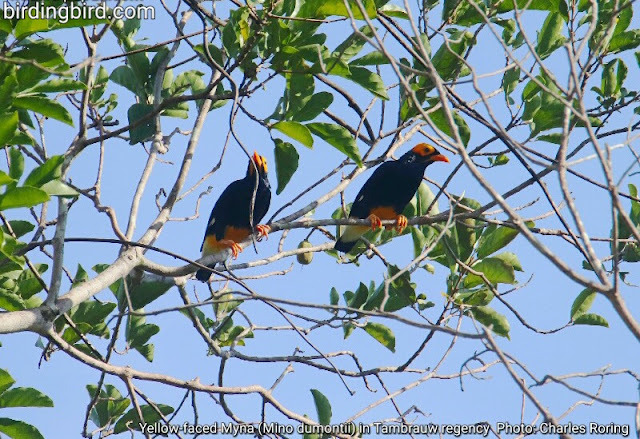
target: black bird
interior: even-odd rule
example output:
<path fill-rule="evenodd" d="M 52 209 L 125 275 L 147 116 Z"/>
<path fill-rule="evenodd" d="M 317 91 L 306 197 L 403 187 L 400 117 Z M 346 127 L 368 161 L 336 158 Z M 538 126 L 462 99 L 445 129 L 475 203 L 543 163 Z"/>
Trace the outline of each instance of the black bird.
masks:
<path fill-rule="evenodd" d="M 248 165 L 246 176 L 242 179 L 232 182 L 222 193 L 212 209 L 201 248 L 202 256 L 217 254 L 221 257 L 208 267 L 213 268 L 217 262 L 221 262 L 231 256 L 235 259 L 242 250 L 240 243 L 250 236 L 253 231 L 257 232 L 259 241 L 269 233 L 270 227 L 266 225 L 258 225 L 252 227 L 250 212 L 253 194 L 257 184 L 253 214 L 253 224 L 257 224 L 266 214 L 269 208 L 271 197 L 271 189 L 267 174 L 267 161 L 255 151 Z M 196 279 L 204 282 L 208 281 L 212 273 L 207 270 L 201 269 L 196 272 Z M 258 178 L 256 178 L 256 167 L 258 171 Z"/>
<path fill-rule="evenodd" d="M 369 219 L 373 230 L 381 227 L 381 220 L 396 220 L 396 231 L 401 232 L 407 225 L 407 218 L 401 214 L 416 192 L 421 182 L 426 167 L 435 161 L 450 162 L 431 145 L 424 143 L 420 143 L 395 161 L 389 161 L 382 163 L 365 183 L 357 195 L 349 214 L 349 218 Z M 368 226 L 350 226 L 345 226 L 344 231 L 336 242 L 335 249 L 342 252 L 349 252 L 354 246 L 358 240 L 369 228 Z"/>

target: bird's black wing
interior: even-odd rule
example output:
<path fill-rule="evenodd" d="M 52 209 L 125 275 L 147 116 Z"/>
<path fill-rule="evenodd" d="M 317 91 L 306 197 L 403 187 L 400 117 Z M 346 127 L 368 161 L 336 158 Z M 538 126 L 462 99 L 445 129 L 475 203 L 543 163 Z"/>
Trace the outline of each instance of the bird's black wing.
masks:
<path fill-rule="evenodd" d="M 372 208 L 386 203 L 387 193 L 393 190 L 393 174 L 395 174 L 397 164 L 396 160 L 382 163 L 365 183 L 358 193 L 351 208 L 350 217 L 363 219 L 368 217 Z"/>
<path fill-rule="evenodd" d="M 226 187 L 216 202 L 211 212 L 203 240 L 200 250 L 201 252 L 207 236 L 215 235 L 217 239 L 222 239 L 226 225 L 228 225 L 232 210 L 238 208 L 237 204 L 239 198 L 243 198 L 244 186 L 246 186 L 243 179 L 232 182 Z"/>

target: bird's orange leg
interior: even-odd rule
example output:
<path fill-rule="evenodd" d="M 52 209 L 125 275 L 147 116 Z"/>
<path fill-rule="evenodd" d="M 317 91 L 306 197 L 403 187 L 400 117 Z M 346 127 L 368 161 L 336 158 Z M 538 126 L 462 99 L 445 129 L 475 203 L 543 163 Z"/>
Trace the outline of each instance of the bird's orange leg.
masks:
<path fill-rule="evenodd" d="M 375 230 L 380 228 L 382 227 L 382 223 L 380 218 L 374 214 L 370 214 L 367 219 L 370 221 L 371 225 L 371 229 L 375 231 Z"/>
<path fill-rule="evenodd" d="M 269 234 L 271 230 L 270 226 L 266 225 L 258 225 L 256 226 L 257 234 L 257 241 L 261 241 L 263 238 L 268 239 L 268 234 Z"/>
<path fill-rule="evenodd" d="M 229 239 L 219 240 L 219 244 L 226 247 L 230 248 L 232 252 L 232 255 L 233 259 L 237 259 L 237 258 L 239 254 L 243 250 L 241 246 L 234 241 Z"/>
<path fill-rule="evenodd" d="M 407 227 L 408 223 L 408 218 L 403 215 L 398 215 L 396 218 L 395 229 L 398 234 L 400 233 Z"/>

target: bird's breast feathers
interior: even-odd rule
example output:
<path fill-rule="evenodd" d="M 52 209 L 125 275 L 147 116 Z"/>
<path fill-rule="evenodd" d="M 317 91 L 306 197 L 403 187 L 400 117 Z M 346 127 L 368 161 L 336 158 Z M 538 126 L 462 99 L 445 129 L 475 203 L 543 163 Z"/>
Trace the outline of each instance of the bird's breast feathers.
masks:
<path fill-rule="evenodd" d="M 246 239 L 250 234 L 250 229 L 242 227 L 226 226 L 223 236 L 223 240 L 230 240 L 237 243 L 240 243 Z M 202 251 L 203 256 L 209 254 L 216 253 L 228 248 L 228 247 L 218 241 L 215 234 L 209 234 L 205 239 Z"/>
<path fill-rule="evenodd" d="M 389 206 L 378 206 L 374 207 L 370 210 L 370 214 L 374 215 L 383 220 L 395 220 L 399 213 L 393 207 Z"/>

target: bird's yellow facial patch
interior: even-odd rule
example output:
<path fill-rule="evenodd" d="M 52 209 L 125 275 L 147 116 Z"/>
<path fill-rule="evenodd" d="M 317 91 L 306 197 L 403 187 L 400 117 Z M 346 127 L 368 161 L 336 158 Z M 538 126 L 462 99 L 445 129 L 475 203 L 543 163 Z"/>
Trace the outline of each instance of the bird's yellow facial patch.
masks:
<path fill-rule="evenodd" d="M 263 174 L 267 174 L 267 162 L 265 157 L 258 154 L 255 150 L 252 159 L 256 166 Z M 249 166 L 249 171 L 250 175 L 253 175 L 254 169 L 253 165 L 250 161 Z"/>
<path fill-rule="evenodd" d="M 398 215 L 398 213 L 391 207 L 379 206 L 371 209 L 370 213 L 376 216 L 382 220 L 395 220 Z"/>
<path fill-rule="evenodd" d="M 424 143 L 421 143 L 416 145 L 416 146 L 412 148 L 412 151 L 416 154 L 423 157 L 428 156 L 434 153 L 436 149 L 432 146 L 428 144 Z"/>

